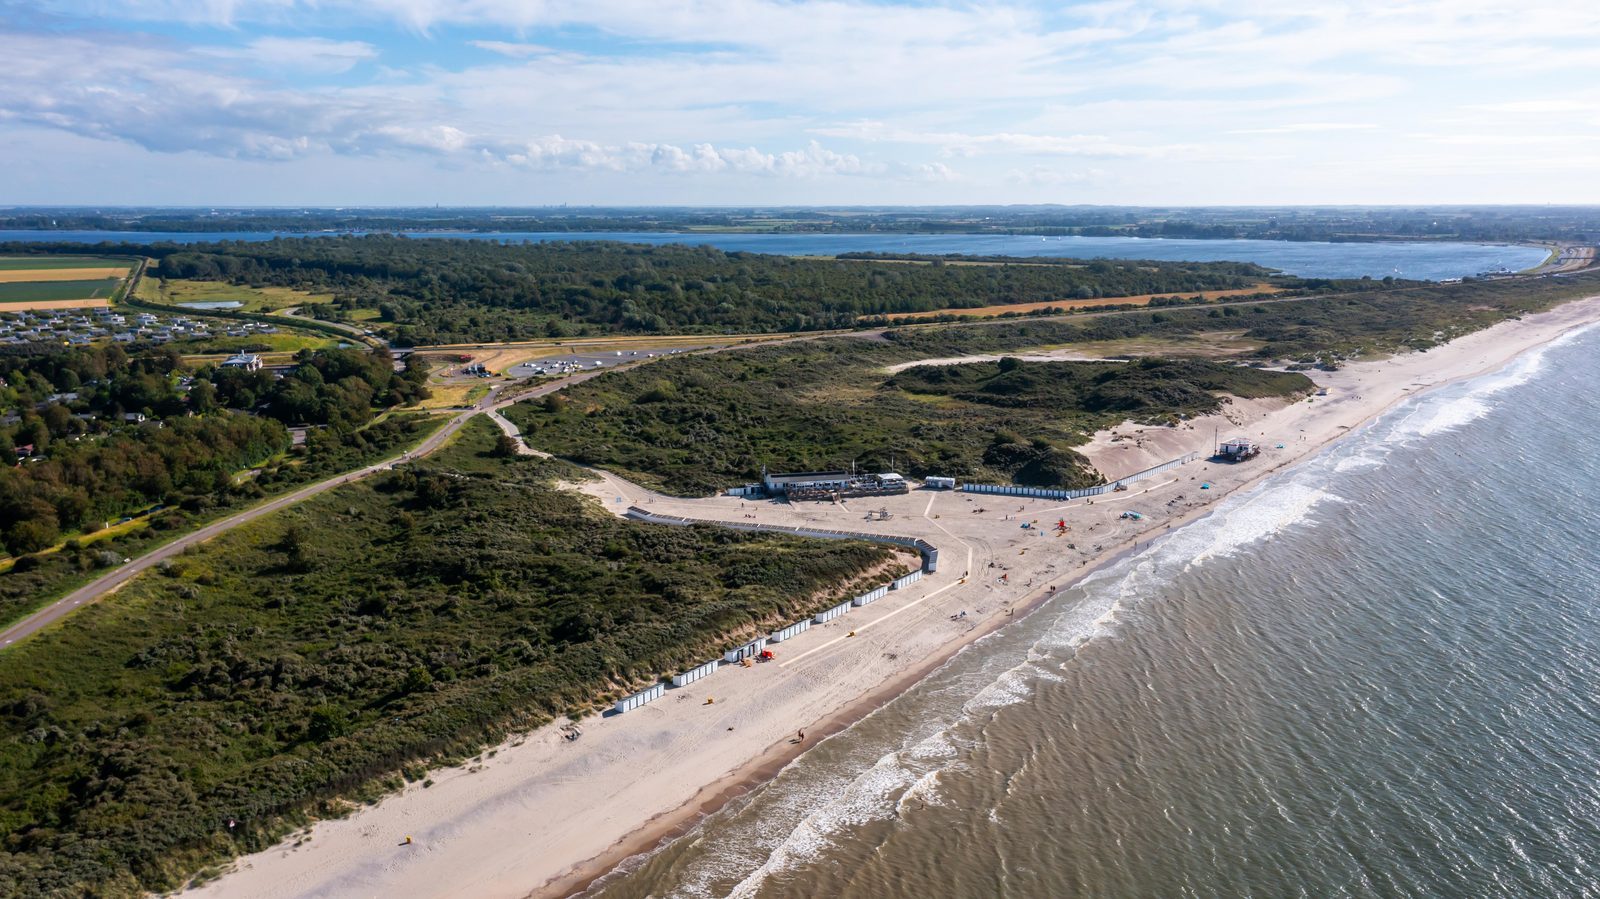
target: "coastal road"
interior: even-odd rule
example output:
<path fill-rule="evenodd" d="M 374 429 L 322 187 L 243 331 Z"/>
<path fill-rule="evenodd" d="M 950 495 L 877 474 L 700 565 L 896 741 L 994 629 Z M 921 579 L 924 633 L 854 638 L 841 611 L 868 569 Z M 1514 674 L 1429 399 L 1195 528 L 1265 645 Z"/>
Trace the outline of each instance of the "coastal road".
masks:
<path fill-rule="evenodd" d="M 502 397 L 500 384 L 472 407 L 459 411 L 444 425 L 415 448 L 364 467 L 307 486 L 211 523 L 128 562 L 42 608 L 0 632 L 0 650 L 8 647 L 59 621 L 81 608 L 109 595 L 135 577 L 186 550 L 243 524 L 273 513 L 333 489 L 391 468 L 394 464 L 424 457 L 443 447 L 467 421 L 480 414 L 489 414 L 496 424 L 515 436 L 513 425 L 498 414 L 500 410 L 516 402 L 554 392 L 605 373 L 593 370 L 542 384 L 529 390 L 511 391 Z M 609 369 L 613 371 L 633 366 L 627 365 Z"/>
<path fill-rule="evenodd" d="M 204 542 L 235 527 L 345 484 L 361 479 L 409 458 L 425 455 L 440 448 L 478 409 L 460 413 L 414 449 L 359 469 L 299 489 L 202 527 L 129 562 L 40 609 L 0 633 L 0 648 L 7 647 L 38 632 L 82 607 L 108 595 L 144 571 L 178 555 L 191 546 Z"/>

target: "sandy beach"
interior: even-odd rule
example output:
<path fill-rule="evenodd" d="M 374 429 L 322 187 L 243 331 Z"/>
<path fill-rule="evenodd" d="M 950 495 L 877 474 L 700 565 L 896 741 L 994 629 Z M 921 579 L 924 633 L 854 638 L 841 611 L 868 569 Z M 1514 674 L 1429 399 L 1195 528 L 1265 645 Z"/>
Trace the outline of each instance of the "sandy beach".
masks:
<path fill-rule="evenodd" d="M 1092 569 L 1209 512 L 1222 497 L 1285 469 L 1416 393 L 1491 371 L 1577 327 L 1600 320 L 1600 297 L 1502 324 L 1435 349 L 1309 374 L 1324 393 L 1297 401 L 1233 401 L 1219 414 L 1170 428 L 1129 424 L 1098 434 L 1082 451 L 1111 479 L 1193 452 L 1209 455 L 1215 437 L 1246 436 L 1264 445 L 1261 457 L 1235 466 L 1193 461 L 1113 495 L 1065 502 L 918 490 L 892 498 L 792 505 L 724 497 L 690 500 L 664 497 L 609 474 L 581 488 L 614 515 L 634 505 L 667 514 L 704 519 L 810 525 L 926 538 L 940 548 L 940 570 L 913 586 L 782 643 L 776 661 L 747 669 L 730 667 L 627 714 L 583 719 L 581 739 L 567 742 L 557 731 L 562 721 L 510 740 L 465 765 L 433 772 L 430 779 L 342 819 L 325 821 L 277 847 L 239 860 L 230 872 L 190 894 L 221 897 L 510 897 L 570 895 L 627 858 L 685 831 L 729 798 L 757 786 L 810 746 L 864 717 L 981 636 L 1012 622 Z"/>

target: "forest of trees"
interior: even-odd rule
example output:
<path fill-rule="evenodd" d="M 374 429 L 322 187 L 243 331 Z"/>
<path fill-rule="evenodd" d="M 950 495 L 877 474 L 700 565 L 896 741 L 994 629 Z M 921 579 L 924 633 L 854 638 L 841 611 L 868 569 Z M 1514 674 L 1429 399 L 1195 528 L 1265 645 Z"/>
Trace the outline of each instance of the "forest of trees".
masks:
<path fill-rule="evenodd" d="M 240 368 L 220 368 L 210 373 L 216 390 L 215 402 L 232 408 L 257 409 L 269 416 L 291 424 L 326 424 L 345 431 L 363 425 L 372 418 L 375 409 L 409 404 L 428 397 L 425 367 L 408 365 L 400 373 L 393 370 L 393 358 L 385 352 L 352 349 L 303 351 L 296 356 L 297 365 L 280 378 L 265 370 L 251 372 Z"/>
<path fill-rule="evenodd" d="M 0 355 L 0 411 L 8 416 L 0 431 L 0 548 L 16 556 L 52 546 L 65 533 L 94 531 L 106 522 L 160 503 L 172 505 L 229 491 L 234 474 L 283 453 L 291 444 L 285 424 L 327 425 L 327 432 L 309 445 L 333 454 L 380 410 L 426 397 L 425 372 L 416 367 L 395 373 L 390 355 L 359 350 L 302 351 L 295 367 L 279 379 L 269 372 L 207 366 L 190 373 L 173 350 L 162 348 L 131 355 L 113 346 Z"/>
<path fill-rule="evenodd" d="M 1265 270 L 1243 263 L 1143 263 L 1096 261 L 1082 264 L 1032 260 L 1026 265 L 933 266 L 869 260 L 837 261 L 723 252 L 709 247 L 654 247 L 600 242 L 505 245 L 493 242 L 417 239 L 376 236 L 285 240 L 192 248 L 165 255 L 156 271 L 162 277 L 231 281 L 327 291 L 381 311 L 383 320 L 399 325 L 395 341 L 401 345 L 563 335 L 581 325 L 621 332 L 810 330 L 853 326 L 861 316 L 1068 298 L 1081 299 L 1151 293 L 1181 293 L 1251 286 L 1270 277 Z"/>
<path fill-rule="evenodd" d="M 179 502 L 188 497 L 228 489 L 236 472 L 259 463 L 289 448 L 289 434 L 279 422 L 245 414 L 221 412 L 204 416 L 176 418 L 164 423 L 151 421 L 117 429 L 103 440 L 57 443 L 42 460 L 0 468 L 0 539 L 11 554 L 31 553 L 55 544 L 64 531 L 88 532 L 99 529 L 103 523 L 159 502 Z"/>
<path fill-rule="evenodd" d="M 1152 294 L 1192 294 L 1202 290 L 1243 288 L 1271 279 L 1271 273 L 1252 264 L 1042 260 L 976 265 L 917 264 L 871 259 L 834 260 L 724 252 L 710 247 L 648 246 L 601 242 L 523 244 L 368 235 L 190 245 L 124 246 L 119 252 L 160 258 L 150 276 L 285 287 L 335 295 L 335 307 L 377 309 L 398 346 L 566 336 L 582 333 L 695 333 L 797 331 L 855 327 L 861 317 L 1000 304 Z M 37 248 L 66 252 L 68 244 Z"/>

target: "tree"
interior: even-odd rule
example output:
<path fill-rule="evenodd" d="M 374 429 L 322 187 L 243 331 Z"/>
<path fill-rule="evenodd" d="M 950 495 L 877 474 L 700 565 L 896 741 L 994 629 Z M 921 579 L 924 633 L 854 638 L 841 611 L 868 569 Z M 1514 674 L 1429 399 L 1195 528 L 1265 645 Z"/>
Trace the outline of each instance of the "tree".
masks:
<path fill-rule="evenodd" d="M 195 412 L 203 414 L 215 411 L 218 407 L 218 391 L 215 385 L 209 380 L 198 378 L 193 382 L 189 395 L 189 402 L 191 407 Z"/>

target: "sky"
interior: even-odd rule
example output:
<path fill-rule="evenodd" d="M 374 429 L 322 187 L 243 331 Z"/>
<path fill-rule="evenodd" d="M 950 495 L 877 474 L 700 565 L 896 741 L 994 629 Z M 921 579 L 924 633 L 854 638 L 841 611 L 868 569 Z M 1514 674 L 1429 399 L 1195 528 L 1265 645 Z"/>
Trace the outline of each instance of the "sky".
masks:
<path fill-rule="evenodd" d="M 1087 3 L 942 3 L 842 0 L 0 0 L 0 204 L 175 205 L 732 205 L 1041 203 L 1244 205 L 1251 204 L 1598 203 L 1600 195 L 1600 3 L 1571 0 L 1317 0 L 1111 0 Z"/>

